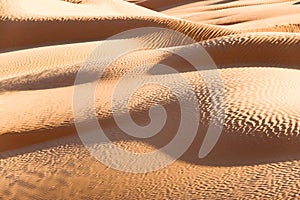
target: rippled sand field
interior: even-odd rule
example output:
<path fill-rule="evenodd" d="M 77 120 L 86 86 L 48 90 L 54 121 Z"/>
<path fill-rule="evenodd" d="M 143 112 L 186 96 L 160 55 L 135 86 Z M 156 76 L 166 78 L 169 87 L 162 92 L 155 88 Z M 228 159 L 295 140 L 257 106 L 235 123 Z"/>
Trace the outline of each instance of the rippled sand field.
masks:
<path fill-rule="evenodd" d="M 236 199 L 265 198 L 276 199 L 300 199 L 300 99 L 300 56 L 300 2 L 285 0 L 216 0 L 194 1 L 166 0 L 132 0 L 128 2 L 120 0 L 0 0 L 0 183 L 0 199 L 219 199 L 223 198 Z M 106 134 L 114 144 L 128 151 L 143 153 L 157 150 L 170 142 L 174 137 L 180 124 L 181 114 L 178 98 L 193 99 L 177 76 L 183 76 L 195 91 L 201 119 L 196 137 L 186 152 L 172 164 L 153 172 L 141 173 L 122 172 L 106 166 L 91 155 L 78 136 L 74 121 L 74 82 L 83 63 L 90 59 L 91 53 L 107 38 L 124 31 L 145 27 L 152 27 L 168 29 L 189 37 L 193 42 L 177 41 L 174 35 L 158 33 L 136 37 L 106 40 L 110 47 L 100 53 L 102 61 L 109 61 L 125 42 L 130 46 L 138 43 L 147 44 L 151 46 L 123 56 L 112 64 L 97 82 L 95 93 L 95 115 Z M 147 85 L 132 94 L 128 107 L 131 116 L 137 125 L 145 126 L 151 122 L 148 112 L 152 106 L 164 105 L 167 115 L 166 122 L 158 134 L 150 138 L 142 139 L 125 134 L 114 119 L 111 100 L 116 84 L 131 71 L 130 75 L 123 83 L 124 92 L 138 81 L 154 80 L 166 82 L 174 86 L 172 91 L 158 85 Z M 218 99 L 221 89 L 216 87 L 211 94 L 204 78 L 183 58 L 170 52 L 190 52 L 188 57 L 195 58 L 200 47 L 206 50 L 218 69 L 206 70 L 221 77 L 225 92 L 225 104 Z M 197 156 L 208 128 L 214 106 L 224 111 L 224 123 L 220 138 L 211 152 L 203 160 Z M 155 63 L 171 66 L 179 72 L 175 74 L 167 71 L 153 73 Z M 84 111 L 80 122 L 90 121 L 92 115 L 89 109 Z M 121 115 L 126 111 L 122 109 L 125 99 L 117 101 L 117 113 Z M 104 150 L 101 154 L 105 161 L 112 157 Z M 94 63 L 87 75 L 100 66 Z M 146 161 L 149 165 L 157 161 L 153 158 Z M 218 77 L 210 76 L 211 82 L 216 82 Z M 79 85 L 91 85 L 94 80 Z M 136 66 L 144 66 L 135 71 Z M 142 131 L 133 134 L 143 135 Z M 222 115 L 217 112 L 216 118 Z"/>

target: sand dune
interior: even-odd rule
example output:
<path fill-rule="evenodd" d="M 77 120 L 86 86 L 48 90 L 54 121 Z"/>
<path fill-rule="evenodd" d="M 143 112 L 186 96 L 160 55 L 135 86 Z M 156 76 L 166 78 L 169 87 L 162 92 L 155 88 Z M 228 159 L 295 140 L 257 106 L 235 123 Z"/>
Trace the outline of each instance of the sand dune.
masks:
<path fill-rule="evenodd" d="M 278 31 L 283 32 L 287 31 L 292 32 L 299 32 L 299 8 L 298 1 L 285 1 L 279 0 L 257 1 L 253 0 L 243 1 L 232 1 L 212 0 L 204 1 L 194 2 L 164 9 L 162 13 L 197 22 L 225 26 L 231 29 L 239 30 L 252 31 L 262 30 L 267 31 Z"/>
<path fill-rule="evenodd" d="M 297 1 L 272 0 L 263 2 L 254 0 L 244 1 L 225 1 L 215 0 L 182 2 L 177 0 L 159 1 L 155 0 L 131 1 L 137 5 L 122 1 L 86 0 L 82 1 L 36 0 L 18 0 L 4 1 L 0 1 L 0 31 L 2 38 L 0 42 L 0 107 L 0 164 L 1 184 L 0 195 L 7 199 L 90 199 L 134 199 L 147 198 L 196 199 L 245 198 L 299 198 L 299 176 L 297 171 L 300 167 L 299 157 L 300 109 L 299 73 L 300 59 L 298 55 L 300 37 L 299 28 Z M 161 33 L 125 38 L 129 44 L 150 42 L 151 49 L 142 49 L 122 57 L 110 66 L 99 81 L 95 94 L 95 106 L 97 118 L 108 136 L 117 146 L 133 152 L 147 152 L 161 148 L 173 139 L 180 124 L 180 107 L 177 95 L 187 100 L 192 98 L 176 75 L 180 75 L 189 81 L 196 93 L 201 116 L 200 125 L 195 140 L 186 152 L 171 165 L 157 171 L 141 174 L 125 173 L 107 167 L 90 155 L 78 137 L 74 123 L 73 102 L 74 82 L 81 66 L 104 39 L 122 31 L 141 27 L 168 28 L 190 36 L 196 42 L 177 41 L 174 35 Z M 113 119 L 111 99 L 116 83 L 137 66 L 145 66 L 134 71 L 122 87 L 126 90 L 137 81 L 163 80 L 175 86 L 173 91 L 157 85 L 145 86 L 133 95 L 128 106 L 132 117 L 138 125 L 149 124 L 148 112 L 151 106 L 164 105 L 168 116 L 165 126 L 155 137 L 140 139 L 125 134 Z M 220 75 L 226 94 L 226 105 L 222 104 L 216 100 L 222 91 L 217 87 L 211 95 L 204 79 L 189 62 L 170 51 L 190 52 L 195 58 L 202 47 L 208 52 L 218 68 L 209 70 L 203 65 L 202 73 L 213 72 Z M 213 102 L 225 110 L 224 126 L 219 142 L 205 159 L 199 159 L 198 153 L 209 125 L 210 113 L 214 106 Z M 101 59 L 111 60 L 114 52 L 122 44 L 123 39 L 108 41 L 110 48 L 100 54 Z M 178 70 L 179 74 L 168 72 L 152 73 L 154 64 L 165 64 Z M 91 120 L 91 112 L 87 109 L 81 121 Z M 87 75 L 104 66 L 94 63 Z M 118 113 L 122 114 L 123 98 L 117 101 Z M 109 159 L 109 154 L 102 152 L 104 159 Z M 217 77 L 212 75 L 211 80 L 217 82 Z M 80 84 L 89 85 L 93 81 Z M 220 112 L 216 117 L 222 118 Z"/>
<path fill-rule="evenodd" d="M 184 33 L 198 41 L 238 32 L 212 26 L 194 23 L 178 19 L 174 19 L 153 11 L 124 2 L 115 1 L 95 1 L 92 5 L 91 3 L 83 4 L 75 4 L 58 1 L 47 0 L 43 0 L 43 4 L 38 1 L 27 2 L 22 4 L 16 0 L 9 3 L 1 2 L 1 7 L 0 23 L 2 31 L 2 39 L 0 42 L 0 51 L 5 51 L 54 44 L 92 41 L 106 38 L 126 30 L 142 27 L 158 27 L 169 28 Z M 32 4 L 37 6 L 23 6 Z M 57 8 L 62 7 L 62 9 Z"/>

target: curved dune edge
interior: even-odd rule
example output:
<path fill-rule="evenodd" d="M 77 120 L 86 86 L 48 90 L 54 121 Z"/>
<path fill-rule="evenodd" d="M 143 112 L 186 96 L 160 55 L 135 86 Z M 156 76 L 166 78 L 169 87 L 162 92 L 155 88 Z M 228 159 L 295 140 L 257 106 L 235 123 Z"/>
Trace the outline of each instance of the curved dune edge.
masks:
<path fill-rule="evenodd" d="M 245 30 L 248 32 L 300 32 L 300 24 L 289 24 L 287 25 L 275 25 L 277 26 L 263 28 L 253 29 Z"/>
<path fill-rule="evenodd" d="M 1 16 L 0 28 L 5 27 L 5 40 L 0 40 L 0 52 L 46 45 L 79 42 L 75 44 L 52 46 L 9 52 L 0 54 L 0 104 L 1 108 L 0 117 L 0 167 L 1 183 L 0 196 L 6 199 L 24 198 L 33 199 L 57 199 L 61 198 L 76 199 L 94 198 L 99 199 L 118 199 L 153 198 L 189 199 L 254 198 L 295 199 L 300 198 L 299 194 L 300 144 L 299 86 L 300 82 L 299 33 L 254 33 L 259 31 L 268 32 L 298 32 L 298 24 L 290 25 L 283 19 L 280 26 L 269 27 L 262 22 L 259 27 L 248 29 L 243 23 L 233 28 L 237 19 L 226 19 L 229 24 L 222 27 L 178 19 L 127 4 L 123 4 L 129 13 L 121 13 L 117 3 L 104 5 L 108 11 L 100 17 L 97 11 L 99 0 L 83 0 L 82 4 L 92 6 L 85 10 L 92 12 L 92 17 L 79 12 L 80 4 L 65 3 L 71 7 L 66 16 L 59 16 L 64 12 L 41 17 L 36 14 L 37 9 L 32 8 L 33 13 L 24 15 L 17 10 L 14 17 Z M 129 151 L 146 152 L 158 149 L 167 143 L 178 126 L 178 105 L 175 97 L 163 88 L 155 87 L 146 87 L 141 89 L 130 103 L 133 118 L 139 124 L 145 125 L 149 122 L 147 111 L 152 105 L 163 104 L 170 115 L 165 128 L 155 137 L 141 141 L 123 134 L 112 120 L 109 101 L 113 86 L 121 76 L 136 65 L 147 62 L 167 64 L 177 69 L 181 75 L 189 80 L 197 92 L 202 113 L 201 126 L 194 142 L 185 154 L 171 165 L 155 172 L 140 174 L 125 173 L 112 169 L 97 161 L 87 151 L 76 134 L 76 130 L 73 123 L 72 100 L 74 78 L 80 65 L 99 42 L 79 43 L 105 38 L 119 31 L 144 25 L 170 28 L 193 37 L 198 43 L 188 45 L 167 47 L 184 51 L 202 45 L 210 54 L 217 64 L 226 89 L 226 115 L 225 126 L 221 137 L 215 148 L 205 160 L 199 160 L 197 156 L 207 127 L 207 121 L 211 107 L 209 94 L 203 80 L 187 62 L 179 57 L 157 50 L 142 50 L 124 57 L 113 65 L 105 74 L 97 89 L 96 98 L 97 113 L 100 123 L 115 144 Z M 148 69 L 143 68 L 133 77 L 143 80 L 150 76 L 166 80 L 177 86 L 176 92 L 188 98 L 173 74 L 151 74 Z M 239 1 L 211 0 L 199 2 L 204 8 L 209 7 L 229 9 L 232 7 L 242 15 L 248 14 L 241 7 L 235 6 Z M 167 1 L 147 0 L 144 4 L 160 9 L 165 6 L 200 9 L 192 4 L 178 5 L 177 0 Z M 269 0 L 269 4 L 287 5 L 286 9 L 297 1 Z M 130 16 L 131 12 L 140 13 L 143 17 Z M 21 37 L 16 34 L 21 29 L 25 32 Z M 0 8 L 8 2 L 0 0 Z M 153 43 L 169 39 L 162 37 Z M 182 15 L 180 9 L 177 14 Z M 103 152 L 104 157 L 109 155 Z"/>
<path fill-rule="evenodd" d="M 32 47 L 59 44 L 100 40 L 104 39 L 121 32 L 131 29 L 143 27 L 156 27 L 172 29 L 187 35 L 197 41 L 200 41 L 229 34 L 238 33 L 238 31 L 235 31 L 208 25 L 195 23 L 189 21 L 173 18 L 130 4 L 126 4 L 119 0 L 99 2 L 95 1 L 85 4 L 74 4 L 77 6 L 67 12 L 67 14 L 61 13 L 51 13 L 53 11 L 37 1 L 31 0 L 42 7 L 42 11 L 38 8 L 22 8 L 14 9 L 13 4 L 19 5 L 19 0 L 15 0 L 9 3 L 2 2 L 0 20 L 1 34 L 2 38 L 0 42 L 0 52 L 22 49 Z M 43 0 L 51 5 L 56 1 L 48 0 Z M 50 13 L 48 15 L 41 15 L 42 12 Z M 60 1 L 56 0 L 57 4 L 62 4 Z M 87 12 L 93 9 L 92 13 Z M 109 12 L 105 11 L 108 7 Z M 81 7 L 79 6 L 90 6 L 88 7 Z M 101 12 L 103 9 L 104 13 Z M 22 36 L 19 35 L 21 32 Z"/>
<path fill-rule="evenodd" d="M 261 198 L 270 197 L 281 198 L 294 197 L 298 198 L 297 181 L 300 177 L 294 172 L 299 170 L 299 162 L 294 160 L 283 162 L 275 162 L 261 165 L 221 167 L 189 164 L 184 162 L 178 161 L 171 165 L 159 171 L 145 174 L 130 174 L 112 170 L 97 162 L 90 156 L 86 149 L 81 146 L 78 138 L 69 137 L 49 143 L 45 143 L 37 148 L 33 145 L 29 149 L 37 149 L 34 152 L 26 153 L 26 149 L 10 152 L 6 155 L 15 155 L 15 156 L 5 159 L 6 167 L 6 171 L 0 170 L 0 173 L 4 175 L 1 179 L 2 187 L 0 194 L 4 197 L 10 198 L 21 196 L 48 198 L 58 198 L 62 196 L 70 198 L 92 198 L 111 199 L 112 197 L 123 198 L 132 198 L 148 196 L 155 198 L 188 198 L 199 197 L 211 199 L 212 198 L 245 198 L 255 195 Z M 167 188 L 173 188 L 170 194 Z M 58 147 L 50 147 L 54 143 Z M 286 190 L 278 190 L 275 188 L 282 188 Z M 20 153 L 17 157 L 14 153 Z M 277 180 L 275 184 L 272 180 Z M 137 189 L 142 191 L 137 193 Z M 66 143 L 70 145 L 63 145 Z"/>
<path fill-rule="evenodd" d="M 210 0 L 206 1 L 189 2 L 173 7 L 171 2 L 169 7 L 166 8 L 161 11 L 165 14 L 192 21 L 216 25 L 239 31 L 259 30 L 270 31 L 274 30 L 282 32 L 289 31 L 298 31 L 297 27 L 292 26 L 292 24 L 299 25 L 299 12 L 300 8 L 298 0 L 286 0 L 288 1 L 280 0 L 256 1 L 235 1 Z"/>
<path fill-rule="evenodd" d="M 285 22 L 276 24 L 265 23 L 259 28 L 255 25 L 251 30 L 248 25 L 243 25 L 247 28 L 242 28 L 240 23 L 235 22 L 236 25 L 223 27 L 215 26 L 222 23 L 211 23 L 214 25 L 208 25 L 212 22 L 205 20 L 196 20 L 188 21 L 169 17 L 140 7 L 122 3 L 121 6 L 119 1 L 111 3 L 107 1 L 101 4 L 95 0 L 85 2 L 82 4 L 74 4 L 77 6 L 69 10 L 67 14 L 59 13 L 51 13 L 51 9 L 43 8 L 39 10 L 39 7 L 24 11 L 20 8 L 16 10 L 6 5 L 18 5 L 18 0 L 9 4 L 2 2 L 0 26 L 2 27 L 2 38 L 0 42 L 0 52 L 9 51 L 38 46 L 64 44 L 62 43 L 84 42 L 104 39 L 117 33 L 134 28 L 145 27 L 158 27 L 169 28 L 186 34 L 196 40 L 200 41 L 217 37 L 244 32 L 299 32 L 299 23 Z M 273 1 L 276 8 L 282 8 L 279 1 Z M 112 10 L 102 13 L 98 11 L 108 8 Z M 48 16 L 38 14 L 43 12 L 49 12 Z M 205 8 L 208 4 L 204 2 L 199 2 Z M 243 9 L 248 9 L 247 4 L 240 7 Z M 172 5 L 174 1 L 164 2 Z M 289 4 L 285 3 L 283 6 L 289 8 Z M 221 5 L 212 3 L 217 8 Z M 132 9 L 136 16 L 132 16 Z M 76 29 L 79 25 L 82 29 Z M 65 7 L 70 5 L 61 4 Z M 48 0 L 45 2 L 56 2 Z M 79 6 L 90 6 L 82 8 Z M 21 31 L 22 36 L 18 35 Z M 201 24 L 195 22 L 207 23 Z M 87 12 L 92 9 L 91 13 Z M 279 20 L 274 19 L 275 22 Z M 255 8 L 250 9 L 255 10 Z"/>
<path fill-rule="evenodd" d="M 3 38 L 0 43 L 0 49 L 2 52 L 10 50 L 21 49 L 31 47 L 47 45 L 62 44 L 76 42 L 84 42 L 105 39 L 111 36 L 124 31 L 136 28 L 150 27 L 167 28 L 187 35 L 197 41 L 200 41 L 212 38 L 238 33 L 239 32 L 202 24 L 199 24 L 178 19 L 159 18 L 153 16 L 149 17 L 127 16 L 128 17 L 118 16 L 106 17 L 100 17 L 93 19 L 75 19 L 77 18 L 62 21 L 57 19 L 30 21 L 0 21 L 0 26 L 3 27 L 4 33 L 1 38 Z M 18 30 L 21 30 L 25 37 L 18 37 Z M 76 28 L 79 26 L 86 31 Z"/>
<path fill-rule="evenodd" d="M 99 43 L 90 43 L 41 48 L 7 53 L 0 55 L 5 64 L 1 70 L 6 77 L 0 78 L 3 108 L 12 99 L 21 99 L 26 102 L 36 102 L 32 108 L 25 109 L 18 107 L 18 116 L 29 116 L 21 119 L 17 123 L 9 118 L 2 120 L 1 133 L 7 140 L 3 140 L 2 150 L 9 150 L 10 146 L 18 147 L 45 140 L 48 136 L 47 130 L 53 133 L 53 138 L 74 132 L 72 112 L 72 90 L 75 78 L 80 65 L 90 52 Z M 238 75 L 249 67 L 249 73 L 253 73 L 250 66 L 261 67 L 269 66 L 270 70 L 282 70 L 283 78 L 296 74 L 300 61 L 298 57 L 291 54 L 299 51 L 297 44 L 300 38 L 297 34 L 273 34 L 273 36 L 258 33 L 227 36 L 206 41 L 199 44 L 194 44 L 183 47 L 177 47 L 178 49 L 193 48 L 198 45 L 202 45 L 210 54 L 220 69 L 224 68 L 224 74 L 230 74 L 227 80 L 236 81 L 241 79 L 229 73 L 238 67 L 242 67 Z M 112 70 L 107 73 L 103 78 L 106 82 L 106 88 L 112 87 L 118 79 L 132 67 L 136 67 L 141 63 L 145 64 L 145 55 L 147 55 L 146 62 L 163 63 L 177 67 L 184 75 L 195 77 L 197 87 L 205 88 L 205 84 L 198 78 L 193 68 L 181 59 L 161 52 L 141 51 L 136 56 L 130 54 L 118 63 L 127 63 L 125 68 L 120 64 L 116 63 Z M 287 116 L 292 117 L 282 121 L 293 123 L 293 129 L 284 131 L 289 128 L 289 123 L 285 126 L 280 122 L 268 131 L 268 121 L 263 122 L 261 132 L 257 129 L 257 134 L 269 134 L 287 138 L 294 137 L 297 141 L 299 128 L 297 120 L 298 115 L 290 113 L 284 114 L 280 112 L 288 112 L 286 105 L 290 105 L 286 94 L 292 95 L 290 101 L 296 107 L 297 98 L 293 93 L 296 88 L 291 84 L 291 93 L 287 92 L 288 85 L 282 88 L 283 95 L 268 97 L 269 101 L 265 100 L 264 104 L 258 107 L 269 106 L 277 98 L 279 105 L 274 104 L 274 108 L 278 109 L 283 101 L 282 110 L 275 114 L 270 111 L 270 116 Z M 231 128 L 223 131 L 231 133 L 236 132 L 237 135 L 246 135 L 252 126 L 250 109 L 253 103 L 248 103 L 242 113 L 248 116 L 245 122 L 240 122 L 238 126 L 232 126 L 234 120 L 242 117 L 232 110 L 235 102 L 243 102 L 242 97 L 233 95 L 233 104 L 229 107 L 227 126 Z M 111 118 L 110 107 L 104 108 L 100 105 L 109 105 L 110 94 L 108 90 L 107 100 L 103 99 L 96 104 L 101 107 L 99 111 L 99 121 Z M 274 85 L 273 81 L 260 84 L 256 90 L 250 91 L 245 100 L 251 96 L 264 95 L 258 93 L 265 90 L 272 94 L 272 88 L 268 90 L 268 85 Z M 35 108 L 43 105 L 48 96 L 52 96 L 52 100 L 47 100 L 50 107 L 42 109 L 39 113 Z M 153 104 L 148 104 L 146 98 L 144 103 L 139 103 L 139 112 L 143 112 Z M 71 57 L 74 63 L 64 66 L 65 61 L 61 57 Z M 147 71 L 142 71 L 136 76 L 142 79 L 146 78 Z M 207 101 L 204 92 L 199 98 L 201 104 Z M 35 61 L 27 70 L 28 65 L 27 60 L 32 60 L 33 57 Z M 21 141 L 14 144 L 4 142 L 8 140 L 15 140 Z M 177 83 L 172 78 L 173 74 L 165 74 L 172 82 Z M 263 76 L 256 76 L 256 85 L 260 82 Z M 227 96 L 236 92 L 228 87 Z M 51 109 L 58 106 L 64 104 L 63 110 Z M 280 68 L 286 68 L 292 71 L 285 74 L 285 70 Z M 22 71 L 15 70 L 16 63 Z M 241 83 L 231 88 L 241 88 Z M 276 83 L 274 88 L 280 88 L 280 84 Z M 158 93 L 150 93 L 156 98 Z M 133 56 L 135 61 L 128 62 Z M 66 131 L 54 131 L 61 128 Z M 29 139 L 35 134 L 35 140 Z M 268 50 L 269 54 L 261 55 Z M 51 61 L 52 65 L 44 65 Z M 272 79 L 272 75 L 264 81 Z M 53 110 L 50 114 L 45 110 Z M 225 85 L 232 83 L 224 81 Z M 9 115 L 4 112 L 3 117 Z M 195 57 L 198 52 L 195 48 Z M 173 105 L 172 101 L 166 104 Z M 202 112 L 208 112 L 203 108 Z M 274 92 L 275 95 L 281 92 Z M 81 51 L 76 51 L 80 47 Z M 43 58 L 43 54 L 48 56 Z M 16 60 L 17 56 L 21 60 Z M 199 91 L 201 95 L 203 89 Z M 299 84 L 295 81 L 294 85 Z M 160 102 L 168 101 L 165 99 Z M 37 51 L 41 53 L 36 55 Z M 63 52 L 62 56 L 59 52 Z M 258 68 L 258 72 L 262 70 Z M 21 135 L 15 133 L 22 133 Z"/>
<path fill-rule="evenodd" d="M 1 74 L 0 79 L 1 86 L 0 92 L 10 91 L 31 90 L 40 88 L 43 89 L 41 85 L 45 85 L 45 81 L 49 80 L 47 88 L 55 87 L 55 81 L 50 81 L 62 76 L 66 79 L 71 79 L 70 82 L 60 86 L 73 86 L 73 80 L 80 66 L 88 57 L 91 52 L 101 45 L 101 42 L 90 42 L 86 43 L 82 43 L 54 46 L 4 53 L 0 57 L 2 61 L 0 69 Z M 210 55 L 219 69 L 235 67 L 260 66 L 265 67 L 267 66 L 294 69 L 299 69 L 300 59 L 295 55 L 300 49 L 298 44 L 300 39 L 300 35 L 296 33 L 245 33 L 220 37 L 193 44 L 176 46 L 176 41 L 174 44 L 168 43 L 166 47 L 158 51 L 168 51 L 168 48 L 183 49 L 194 49 L 195 56 L 198 52 L 197 47 L 203 47 Z M 160 42 L 165 40 L 164 36 L 158 35 L 156 39 L 151 41 L 154 46 L 159 45 Z M 180 70 L 186 71 L 192 71 L 196 69 L 187 68 L 183 65 Z M 111 46 L 117 46 L 119 41 L 111 42 Z M 140 40 L 142 38 L 131 38 L 132 42 Z M 158 55 L 153 55 L 149 56 L 149 60 L 155 59 L 154 57 Z M 128 67 L 123 66 L 118 67 L 120 71 Z M 148 50 L 140 50 L 142 54 L 146 54 Z M 112 77 L 119 77 L 120 75 L 109 74 Z M 141 62 L 137 57 L 137 63 Z M 163 58 L 157 58 L 158 62 Z M 174 57 L 170 56 L 169 60 Z"/>

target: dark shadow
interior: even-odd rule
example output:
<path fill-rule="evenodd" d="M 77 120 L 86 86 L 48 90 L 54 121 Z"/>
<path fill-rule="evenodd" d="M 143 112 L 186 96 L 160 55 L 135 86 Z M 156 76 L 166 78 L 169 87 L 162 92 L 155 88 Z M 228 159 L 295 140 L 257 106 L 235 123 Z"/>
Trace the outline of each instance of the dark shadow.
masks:
<path fill-rule="evenodd" d="M 284 137 L 279 138 L 265 137 L 263 132 L 256 131 L 252 131 L 250 126 L 245 128 L 249 133 L 229 128 L 224 128 L 221 136 L 213 150 L 203 159 L 199 159 L 198 155 L 202 142 L 207 130 L 206 122 L 201 121 L 197 135 L 195 139 L 188 149 L 179 159 L 186 162 L 199 165 L 216 166 L 235 166 L 254 165 L 278 162 L 300 160 L 300 139 L 297 137 L 292 138 Z M 39 130 L 21 134 L 15 133 L 11 133 L 0 136 L 0 158 L 2 159 L 26 153 L 40 150 L 61 145 L 81 145 L 81 142 L 76 132 L 74 125 L 70 126 L 61 127 L 50 130 Z M 109 139 L 114 142 L 123 141 L 137 141 L 149 144 L 158 149 L 169 143 L 175 136 L 180 123 L 180 118 L 174 113 L 178 113 L 179 105 L 173 104 L 165 105 L 168 115 L 166 124 L 158 134 L 152 137 L 145 139 L 141 139 L 130 136 L 121 131 L 116 125 L 114 120 L 109 118 L 98 121 Z M 130 113 L 137 124 L 141 125 L 145 125 L 149 123 L 149 118 L 145 117 L 147 111 Z M 72 143 L 64 139 L 67 135 L 72 137 Z M 171 156 L 173 152 L 164 152 Z M 135 119 L 141 119 L 144 121 L 138 121 Z M 251 136 L 254 132 L 256 136 Z"/>
<path fill-rule="evenodd" d="M 17 21 L 6 19 L 0 19 L 0 33 L 1 37 L 0 44 L 0 53 L 31 48 L 44 46 L 66 44 L 86 42 L 103 40 L 109 37 L 127 30 L 138 28 L 153 27 L 171 29 L 183 33 L 197 41 L 201 41 L 207 39 L 212 38 L 216 32 L 223 35 L 228 35 L 236 32 L 230 30 L 208 25 L 199 24 L 178 19 L 174 19 L 159 17 L 133 17 L 111 16 L 100 17 L 102 18 L 83 19 L 51 20 L 29 21 Z M 203 35 L 199 35 L 199 30 L 204 28 L 204 25 L 207 30 L 207 34 Z"/>
<path fill-rule="evenodd" d="M 223 26 L 221 25 L 226 26 L 233 25 L 246 22 L 250 21 L 248 20 L 241 20 L 239 21 L 234 21 L 225 23 L 221 23 L 217 24 L 220 25 Z"/>
<path fill-rule="evenodd" d="M 225 4 L 237 1 L 239 0 L 222 0 L 220 1 L 219 1 L 215 3 L 211 4 L 212 5 Z"/>
<path fill-rule="evenodd" d="M 162 3 L 160 0 L 156 0 L 158 1 L 161 5 L 161 7 L 157 8 L 154 7 L 153 9 L 157 11 L 161 11 L 160 12 L 165 10 L 173 8 L 184 5 L 200 1 L 198 0 L 180 0 L 176 1 L 172 0 L 171 1 L 165 0 L 164 3 L 165 4 L 161 4 Z M 147 7 L 151 9 L 151 8 L 153 5 L 153 1 L 151 1 L 150 0 L 149 5 L 148 7 L 147 2 L 143 3 L 142 2 L 142 6 Z"/>

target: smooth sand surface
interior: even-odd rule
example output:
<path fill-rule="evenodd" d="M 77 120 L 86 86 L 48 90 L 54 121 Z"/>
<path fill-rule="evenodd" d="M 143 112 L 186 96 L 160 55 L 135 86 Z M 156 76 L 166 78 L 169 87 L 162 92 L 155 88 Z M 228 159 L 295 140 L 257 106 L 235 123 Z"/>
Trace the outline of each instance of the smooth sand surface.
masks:
<path fill-rule="evenodd" d="M 299 14 L 300 6 L 298 1 L 270 0 L 264 2 L 256 0 L 239 1 L 209 0 L 205 1 L 149 0 L 132 2 L 100 0 L 67 1 L 53 0 L 0 0 L 0 96 L 0 170 L 1 180 L 0 197 L 7 199 L 192 199 L 251 198 L 292 199 L 299 198 L 300 178 L 299 134 L 300 130 L 300 56 Z M 176 94 L 185 99 L 191 98 L 176 75 L 170 72 L 152 73 L 154 63 L 165 64 L 173 67 L 191 84 L 196 93 L 201 115 L 200 126 L 194 142 L 186 152 L 172 164 L 160 170 L 143 174 L 126 173 L 109 168 L 91 156 L 80 140 L 74 125 L 73 100 L 74 82 L 79 69 L 94 49 L 100 45 L 102 40 L 122 31 L 142 27 L 155 27 L 172 29 L 193 38 L 195 42 L 176 41 L 174 35 L 158 34 L 127 38 L 128 44 L 151 41 L 151 49 L 142 49 L 122 57 L 105 71 L 95 92 L 95 108 L 97 117 L 107 136 L 118 146 L 132 152 L 149 152 L 160 148 L 167 144 L 175 135 L 180 123 L 180 112 Z M 112 113 L 111 96 L 118 81 L 136 67 L 142 66 L 125 80 L 124 90 L 137 81 L 163 80 L 175 86 L 173 91 L 157 85 L 141 87 L 132 97 L 128 107 L 135 122 L 141 126 L 149 123 L 148 111 L 152 105 L 164 105 L 168 116 L 165 126 L 155 137 L 139 139 L 125 134 L 115 123 Z M 221 76 L 226 93 L 225 117 L 223 130 L 220 139 L 211 153 L 204 159 L 198 159 L 198 153 L 207 130 L 214 99 L 222 92 L 218 87 L 210 94 L 204 79 L 188 62 L 169 51 L 189 52 L 195 57 L 200 47 L 205 48 L 219 69 L 202 71 L 213 71 Z M 107 61 L 125 40 L 109 40 L 111 47 L 99 55 Z M 88 109 L 80 120 L 85 121 L 90 119 L 91 113 Z M 94 62 L 87 74 L 100 67 Z M 119 99 L 117 106 L 124 104 L 124 99 Z M 104 160 L 110 158 L 102 151 Z M 224 105 L 215 100 L 218 107 Z M 218 77 L 212 76 L 213 82 Z M 121 108 L 118 113 L 125 112 Z"/>

